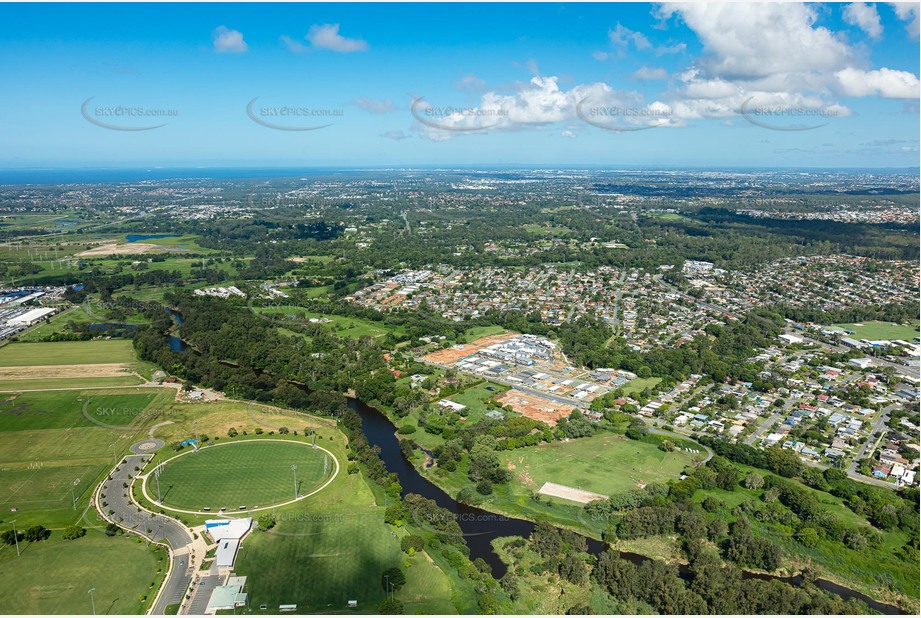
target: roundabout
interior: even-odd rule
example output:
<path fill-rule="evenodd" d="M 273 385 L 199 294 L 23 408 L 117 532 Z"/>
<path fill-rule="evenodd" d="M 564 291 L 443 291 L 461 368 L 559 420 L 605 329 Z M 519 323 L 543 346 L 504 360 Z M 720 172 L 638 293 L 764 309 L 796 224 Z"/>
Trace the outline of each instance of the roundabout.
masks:
<path fill-rule="evenodd" d="M 339 464 L 334 455 L 324 448 L 293 440 L 271 439 L 244 439 L 185 451 L 163 461 L 144 475 L 141 489 L 145 498 L 165 510 L 193 514 L 234 515 L 267 510 L 290 504 L 316 494 L 330 484 L 339 473 Z"/>

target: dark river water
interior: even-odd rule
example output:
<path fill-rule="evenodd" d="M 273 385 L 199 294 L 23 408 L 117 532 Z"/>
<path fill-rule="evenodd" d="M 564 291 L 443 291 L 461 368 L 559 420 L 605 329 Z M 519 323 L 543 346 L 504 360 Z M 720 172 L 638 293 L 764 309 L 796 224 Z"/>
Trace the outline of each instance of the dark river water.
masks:
<path fill-rule="evenodd" d="M 437 486 L 421 475 L 402 454 L 395 432 L 396 428 L 388 418 L 378 410 L 354 398 L 349 398 L 348 406 L 361 416 L 363 424 L 362 429 L 370 444 L 380 448 L 380 456 L 389 471 L 397 474 L 403 489 L 403 495 L 412 493 L 420 495 L 455 513 L 470 550 L 471 559 L 482 558 L 490 565 L 494 578 L 500 578 L 507 572 L 507 566 L 501 561 L 492 548 L 491 541 L 499 537 L 514 536 L 528 537 L 534 528 L 534 524 L 527 521 L 508 517 L 459 503 Z M 867 604 L 872 610 L 885 614 L 896 615 L 905 613 L 898 607 L 881 603 L 861 593 L 819 578 L 815 585 L 846 600 L 857 599 Z M 802 576 L 780 577 L 743 571 L 743 577 L 763 579 L 777 579 L 797 586 L 802 580 Z M 594 554 L 602 553 L 606 544 L 586 536 L 589 551 Z M 620 552 L 621 557 L 635 564 L 650 558 L 627 552 Z M 680 565 L 679 570 L 683 576 L 687 574 L 687 567 Z"/>
<path fill-rule="evenodd" d="M 396 474 L 402 487 L 402 495 L 413 493 L 434 501 L 438 505 L 456 514 L 457 520 L 470 550 L 470 559 L 481 558 L 488 563 L 494 576 L 497 580 L 506 574 L 507 567 L 494 551 L 491 542 L 498 537 L 517 536 L 527 538 L 535 527 L 532 522 L 509 517 L 459 503 L 436 485 L 421 475 L 402 454 L 396 434 L 396 427 L 381 411 L 349 396 L 347 405 L 359 414 L 362 420 L 362 430 L 370 444 L 380 448 L 380 457 L 389 471 Z M 861 593 L 822 579 L 817 579 L 816 586 L 846 600 L 857 599 L 862 601 L 873 610 L 883 614 L 895 615 L 906 614 L 900 608 L 879 602 Z M 802 576 L 780 577 L 743 571 L 743 578 L 776 579 L 797 586 L 802 580 Z M 585 536 L 589 552 L 600 555 L 607 544 Z M 194 352 L 179 337 L 171 336 L 169 342 L 171 348 L 176 351 L 187 350 Z M 636 564 L 650 559 L 642 555 L 620 551 L 620 557 Z M 682 576 L 687 575 L 687 567 L 679 564 L 679 571 Z M 177 311 L 170 311 L 181 325 L 181 318 Z M 291 381 L 298 388 L 309 391 L 308 387 Z M 236 365 L 224 362 L 229 366 Z"/>

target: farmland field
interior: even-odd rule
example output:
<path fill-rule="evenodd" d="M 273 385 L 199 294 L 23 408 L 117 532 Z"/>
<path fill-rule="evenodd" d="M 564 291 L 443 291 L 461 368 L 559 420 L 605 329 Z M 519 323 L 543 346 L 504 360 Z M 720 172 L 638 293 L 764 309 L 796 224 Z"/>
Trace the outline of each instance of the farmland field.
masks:
<path fill-rule="evenodd" d="M 329 455 L 303 442 L 249 440 L 202 448 L 198 452 L 188 451 L 172 460 L 166 462 L 159 480 L 164 506 L 198 511 L 203 508 L 236 510 L 238 506 L 266 506 L 294 499 L 294 472 L 291 465 L 296 465 L 298 496 L 309 493 L 327 479 L 334 469 L 334 464 L 331 460 L 324 476 L 324 459 Z M 148 495 L 155 496 L 157 484 L 153 478 L 147 478 Z"/>
<path fill-rule="evenodd" d="M 0 349 L 0 367 L 54 365 L 73 365 L 131 363 L 136 360 L 131 340 L 114 340 L 101 340 L 66 342 L 36 343 L 12 343 Z"/>

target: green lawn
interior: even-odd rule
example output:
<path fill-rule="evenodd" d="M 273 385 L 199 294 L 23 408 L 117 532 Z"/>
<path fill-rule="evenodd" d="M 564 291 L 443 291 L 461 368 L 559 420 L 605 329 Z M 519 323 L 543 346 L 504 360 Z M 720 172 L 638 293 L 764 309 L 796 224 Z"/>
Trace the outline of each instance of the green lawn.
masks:
<path fill-rule="evenodd" d="M 87 341 L 32 343 L 13 343 L 0 348 L 0 367 L 23 366 L 68 365 L 121 363 L 130 363 L 136 360 L 132 342 L 128 340 L 100 340 Z"/>
<path fill-rule="evenodd" d="M 342 611 L 350 598 L 360 601 L 356 613 L 376 613 L 377 605 L 385 596 L 380 582 L 382 572 L 387 568 L 401 565 L 399 542 L 383 521 L 383 508 L 366 506 L 357 509 L 347 506 L 305 512 L 279 513 L 277 526 L 268 533 L 256 531 L 247 538 L 237 562 L 235 572 L 250 575 L 247 582 L 251 607 L 257 608 L 264 603 L 268 605 L 268 613 L 278 613 L 278 604 L 297 604 L 299 612 Z"/>
<path fill-rule="evenodd" d="M 171 390 L 145 389 L 106 390 L 75 392 L 32 392 L 0 396 L 0 433 L 24 430 L 54 429 L 77 427 L 91 427 L 95 425 L 108 425 L 120 427 L 130 427 L 139 417 L 158 412 L 147 408 L 155 401 L 164 397 L 170 398 L 172 394 Z"/>
<path fill-rule="evenodd" d="M 389 326 L 379 322 L 329 314 L 324 314 L 307 311 L 299 306 L 254 307 L 260 313 L 275 315 L 292 318 L 325 318 L 331 321 L 325 325 L 330 328 L 339 336 L 343 337 L 358 338 L 366 336 L 378 337 L 392 333 L 398 336 L 404 336 L 405 328 Z"/>
<path fill-rule="evenodd" d="M 639 481 L 663 483 L 679 477 L 685 466 L 706 455 L 681 452 L 664 453 L 654 444 L 630 440 L 619 434 L 603 432 L 591 437 L 500 452 L 501 465 L 513 472 L 510 483 L 494 485 L 492 494 L 481 498 L 483 508 L 502 514 L 531 520 L 542 519 L 596 538 L 600 538 L 600 531 L 585 520 L 581 504 L 558 498 L 545 497 L 538 502 L 531 497 L 547 481 L 608 495 L 636 488 Z M 416 457 L 414 464 L 421 473 L 453 496 L 463 487 L 474 488 L 467 476 L 469 461 L 465 456 L 455 471 L 450 473 L 438 466 L 424 470 L 421 457 Z"/>
<path fill-rule="evenodd" d="M 165 403 L 175 397 L 172 389 L 127 389 L 121 390 L 96 390 L 25 393 L 0 396 L 0 512 L 7 513 L 13 508 L 17 509 L 17 519 L 22 525 L 40 523 L 49 527 L 72 524 L 86 505 L 93 487 L 100 477 L 128 447 L 145 433 L 142 428 L 159 416 Z M 75 497 L 77 501 L 76 511 L 72 503 Z M 82 412 L 86 405 L 87 415 Z"/>
<path fill-rule="evenodd" d="M 678 478 L 685 466 L 704 456 L 683 452 L 665 453 L 652 444 L 628 439 L 619 434 L 603 433 L 593 437 L 541 445 L 503 452 L 501 456 L 504 465 L 511 463 L 514 467 L 515 483 L 530 492 L 538 490 L 546 481 L 608 495 L 636 488 L 639 481 L 660 482 Z"/>
<path fill-rule="evenodd" d="M 254 531 L 247 537 L 235 566 L 235 573 L 248 576 L 247 591 L 250 595 L 250 608 L 256 613 L 278 613 L 278 604 L 298 604 L 298 613 L 338 613 L 375 614 L 385 594 L 381 581 L 382 572 L 391 567 L 402 567 L 407 577 L 407 584 L 395 597 L 405 602 L 406 613 L 455 613 L 451 600 L 450 578 L 419 555 L 410 558 L 400 551 L 399 537 L 403 530 L 395 530 L 383 521 L 385 507 L 377 505 L 370 483 L 360 474 L 347 474 L 343 471 L 329 486 L 315 496 L 276 510 L 277 525 L 269 532 Z M 346 454 L 341 434 L 335 428 L 319 430 L 323 445 L 344 462 Z M 347 600 L 358 600 L 358 607 L 350 611 L 346 609 Z M 258 609 L 261 604 L 269 606 L 265 612 Z"/>
<path fill-rule="evenodd" d="M 5 546 L 0 547 L 0 612 L 7 614 L 49 615 L 54 614 L 91 614 L 93 610 L 88 592 L 92 587 L 96 614 L 143 614 L 149 606 L 140 602 L 140 595 L 146 595 L 149 604 L 156 589 L 149 589 L 148 584 L 154 580 L 156 568 L 165 568 L 164 550 L 155 551 L 127 536 L 108 537 L 100 531 L 89 529 L 85 537 L 71 541 L 63 540 L 58 530 L 48 540 L 32 544 L 22 543 L 22 556 L 17 557 L 14 547 Z M 0 529 L 7 530 L 8 525 L 0 524 Z"/>
<path fill-rule="evenodd" d="M 97 320 L 88 315 L 81 306 L 75 306 L 53 316 L 49 322 L 41 324 L 18 335 L 19 341 L 26 342 L 37 342 L 50 335 L 65 331 L 69 322 L 77 324 L 84 324 L 96 322 Z"/>
<path fill-rule="evenodd" d="M 651 387 L 657 384 L 661 381 L 661 378 L 655 377 L 648 378 L 636 378 L 621 387 L 625 395 L 629 396 L 640 392 L 649 387 Z"/>
<path fill-rule="evenodd" d="M 918 321 L 914 321 L 913 325 L 903 325 L 886 322 L 872 321 L 857 324 L 851 323 L 835 324 L 835 326 L 855 332 L 852 336 L 858 339 L 877 340 L 888 340 L 899 339 L 911 342 L 915 338 L 919 337 L 919 330 Z"/>
<path fill-rule="evenodd" d="M 294 472 L 291 465 L 297 465 L 297 486 L 299 495 L 309 493 L 323 482 L 335 469 L 334 463 L 330 461 L 324 476 L 324 459 L 329 455 L 305 443 L 290 441 L 260 441 L 251 440 L 219 444 L 195 452 L 190 449 L 164 465 L 159 482 L 164 506 L 185 509 L 199 510 L 208 506 L 215 512 L 223 507 L 234 511 L 240 506 L 266 506 L 294 499 Z M 156 496 L 157 482 L 152 477 L 147 479 L 148 495 Z"/>
<path fill-rule="evenodd" d="M 465 337 L 471 342 L 481 337 L 495 335 L 504 333 L 509 331 L 497 325 L 489 325 L 487 326 L 481 326 L 473 327 L 465 331 Z"/>
<path fill-rule="evenodd" d="M 489 402 L 490 399 L 510 389 L 510 387 L 490 382 L 483 382 L 463 391 L 450 396 L 446 399 L 462 404 L 468 407 L 461 414 L 468 419 L 467 423 L 472 423 L 478 421 L 488 410 L 494 410 L 500 408 L 499 404 L 493 402 Z"/>

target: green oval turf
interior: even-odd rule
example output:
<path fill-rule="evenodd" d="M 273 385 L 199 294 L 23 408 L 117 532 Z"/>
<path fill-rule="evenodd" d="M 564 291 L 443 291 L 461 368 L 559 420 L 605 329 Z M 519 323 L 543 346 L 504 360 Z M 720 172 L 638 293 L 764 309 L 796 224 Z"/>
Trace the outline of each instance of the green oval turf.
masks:
<path fill-rule="evenodd" d="M 310 493 L 332 473 L 335 465 L 330 460 L 324 477 L 324 457 L 329 457 L 323 450 L 313 448 L 308 444 L 291 441 L 243 441 L 202 448 L 197 452 L 188 452 L 165 464 L 159 480 L 163 506 L 192 510 L 201 510 L 208 506 L 215 514 L 223 507 L 232 512 L 243 506 L 248 508 L 263 507 L 295 499 L 295 477 L 291 465 L 297 465 L 296 475 L 299 495 Z M 157 499 L 157 479 L 151 474 L 147 480 L 147 492 L 153 499 Z"/>

